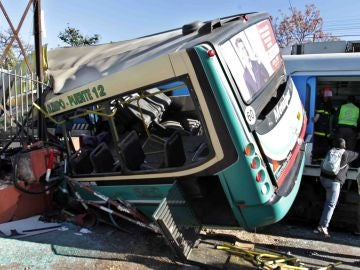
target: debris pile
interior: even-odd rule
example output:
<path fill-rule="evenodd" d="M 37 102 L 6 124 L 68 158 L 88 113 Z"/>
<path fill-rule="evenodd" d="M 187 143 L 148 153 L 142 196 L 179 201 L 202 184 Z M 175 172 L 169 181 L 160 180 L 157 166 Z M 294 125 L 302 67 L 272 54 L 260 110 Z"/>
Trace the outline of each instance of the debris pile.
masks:
<path fill-rule="evenodd" d="M 1 166 L 0 195 L 0 222 L 4 228 L 13 228 L 14 234 L 5 229 L 3 235 L 8 237 L 19 236 L 27 236 L 29 231 L 41 233 L 48 227 L 56 226 L 51 221 L 61 222 L 68 221 L 85 228 L 90 228 L 103 221 L 112 224 L 123 231 L 127 231 L 120 227 L 117 220 L 121 220 L 146 229 L 159 234 L 158 227 L 130 203 L 121 198 L 112 199 L 96 191 L 89 184 L 82 184 L 66 176 L 67 167 L 66 152 L 59 146 L 42 142 L 38 142 L 26 147 L 9 152 L 3 151 L 1 162 L 7 166 Z M 87 193 L 100 200 L 86 200 L 82 198 L 82 193 Z M 43 230 L 44 224 L 39 219 L 41 213 L 49 221 Z M 39 230 L 38 224 L 34 224 L 34 220 L 39 221 L 41 226 Z M 20 232 L 17 227 L 21 223 Z"/>

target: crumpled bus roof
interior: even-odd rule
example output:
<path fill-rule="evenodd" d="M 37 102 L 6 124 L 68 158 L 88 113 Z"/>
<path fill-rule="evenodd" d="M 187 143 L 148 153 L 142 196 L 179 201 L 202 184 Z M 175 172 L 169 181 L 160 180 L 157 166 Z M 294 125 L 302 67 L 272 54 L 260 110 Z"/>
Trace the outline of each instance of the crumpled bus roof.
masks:
<path fill-rule="evenodd" d="M 154 58 L 169 51 L 175 45 L 169 41 L 174 40 L 178 43 L 187 37 L 183 37 L 180 30 L 173 31 L 154 36 L 140 38 L 132 40 L 116 42 L 100 45 L 81 47 L 67 47 L 54 49 L 48 52 L 48 63 L 49 67 L 46 75 L 50 76 L 54 94 L 58 94 L 63 93 L 121 70 L 126 69 L 132 66 Z"/>
<path fill-rule="evenodd" d="M 216 29 L 207 35 L 201 35 L 196 31 L 184 36 L 181 28 L 165 32 L 130 40 L 92 46 L 82 47 L 69 47 L 59 48 L 48 51 L 48 67 L 46 74 L 50 79 L 54 94 L 61 94 L 112 74 L 157 57 L 188 48 L 209 39 L 216 41 L 219 37 L 218 32 Z M 243 17 L 244 13 L 202 23 L 201 25 L 213 24 L 221 21 L 222 27 L 225 23 L 230 32 L 233 24 L 237 22 L 243 22 L 243 20 L 235 20 Z M 262 13 L 246 14 L 250 17 L 258 17 L 263 19 L 267 17 Z"/>

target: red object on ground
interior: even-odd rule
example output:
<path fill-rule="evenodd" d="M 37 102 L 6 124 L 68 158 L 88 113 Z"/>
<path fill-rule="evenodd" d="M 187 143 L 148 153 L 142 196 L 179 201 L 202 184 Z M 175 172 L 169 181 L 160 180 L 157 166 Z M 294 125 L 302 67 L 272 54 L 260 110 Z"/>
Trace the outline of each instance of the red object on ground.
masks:
<path fill-rule="evenodd" d="M 18 165 L 17 170 L 17 175 L 19 179 L 24 180 L 28 182 L 33 182 L 37 181 L 46 173 L 47 169 L 52 169 L 58 164 L 60 156 L 60 152 L 56 149 L 48 147 L 48 148 L 35 149 L 28 152 L 23 153 L 19 156 L 17 161 Z"/>
<path fill-rule="evenodd" d="M 41 194 L 37 195 L 27 194 L 19 190 L 13 185 L 7 185 L 5 186 L 0 186 L 0 223 L 3 223 L 15 220 L 17 220 L 29 217 L 36 215 L 41 214 L 46 210 L 46 205 L 45 201 L 46 197 L 46 194 Z M 38 184 L 32 184 L 35 186 L 33 187 L 36 191 Z M 29 189 L 29 187 L 26 188 Z"/>

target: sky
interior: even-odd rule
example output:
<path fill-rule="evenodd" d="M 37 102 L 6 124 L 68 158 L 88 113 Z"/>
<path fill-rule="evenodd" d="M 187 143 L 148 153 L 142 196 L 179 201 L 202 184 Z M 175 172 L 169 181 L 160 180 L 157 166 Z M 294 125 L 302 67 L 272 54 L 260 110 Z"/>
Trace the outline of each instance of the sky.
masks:
<path fill-rule="evenodd" d="M 82 34 L 88 36 L 99 34 L 101 38 L 99 43 L 105 43 L 130 39 L 180 27 L 185 24 L 198 20 L 208 20 L 240 13 L 259 11 L 266 12 L 275 18 L 281 16 L 280 10 L 284 13 L 290 14 L 289 8 L 291 7 L 303 10 L 306 4 L 315 4 L 324 20 L 323 30 L 346 40 L 360 40 L 360 1 L 350 0 L 264 0 L 196 0 L 41 0 L 41 7 L 44 12 L 45 28 L 43 35 L 43 44 L 48 44 L 49 49 L 67 45 L 58 38 L 58 34 L 68 26 L 79 29 Z M 29 0 L 0 0 L 16 28 Z M 25 42 L 33 43 L 32 12 L 32 7 L 19 34 Z M 10 27 L 0 10 L 0 32 Z"/>

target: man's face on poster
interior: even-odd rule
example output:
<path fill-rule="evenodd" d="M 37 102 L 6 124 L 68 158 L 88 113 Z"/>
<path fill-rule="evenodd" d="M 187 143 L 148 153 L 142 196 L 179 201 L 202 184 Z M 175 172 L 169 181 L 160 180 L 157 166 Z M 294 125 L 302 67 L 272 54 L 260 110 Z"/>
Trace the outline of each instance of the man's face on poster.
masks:
<path fill-rule="evenodd" d="M 243 41 L 241 39 L 237 39 L 235 45 L 236 43 L 236 47 L 237 47 L 241 57 L 241 61 L 245 68 L 246 67 L 251 68 L 251 64 L 249 55 L 247 50 L 245 46 Z"/>

